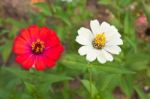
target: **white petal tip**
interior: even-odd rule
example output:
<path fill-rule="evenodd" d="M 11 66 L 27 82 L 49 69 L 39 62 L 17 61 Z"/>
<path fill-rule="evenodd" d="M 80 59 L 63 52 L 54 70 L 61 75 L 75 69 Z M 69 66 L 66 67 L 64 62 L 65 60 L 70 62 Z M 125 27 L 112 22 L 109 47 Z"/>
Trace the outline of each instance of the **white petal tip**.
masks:
<path fill-rule="evenodd" d="M 104 64 L 107 62 L 100 62 L 98 63 Z"/>
<path fill-rule="evenodd" d="M 85 59 L 89 62 L 93 62 L 94 60 Z"/>
<path fill-rule="evenodd" d="M 80 56 L 84 56 L 86 54 L 82 52 L 81 52 L 79 48 L 78 52 Z"/>
<path fill-rule="evenodd" d="M 111 59 L 106 60 L 112 62 L 113 60 L 113 58 Z"/>
<path fill-rule="evenodd" d="M 88 57 L 88 56 L 87 54 L 86 59 L 87 61 L 91 62 L 95 61 L 96 57 L 94 58 Z"/>
<path fill-rule="evenodd" d="M 77 36 L 75 40 L 78 44 L 78 41 Z"/>
<path fill-rule="evenodd" d="M 99 63 L 101 64 L 105 64 L 107 62 L 105 61 L 107 60 L 103 61 L 98 60 Z"/>
<path fill-rule="evenodd" d="M 92 22 L 100 22 L 96 19 L 92 20 L 90 21 Z"/>
<path fill-rule="evenodd" d="M 110 25 L 108 22 L 104 21 L 103 20 L 102 24 L 106 24 Z"/>
<path fill-rule="evenodd" d="M 91 26 L 95 25 L 93 26 L 98 25 L 99 27 L 99 22 L 96 18 L 95 20 L 91 20 L 90 23 Z"/>

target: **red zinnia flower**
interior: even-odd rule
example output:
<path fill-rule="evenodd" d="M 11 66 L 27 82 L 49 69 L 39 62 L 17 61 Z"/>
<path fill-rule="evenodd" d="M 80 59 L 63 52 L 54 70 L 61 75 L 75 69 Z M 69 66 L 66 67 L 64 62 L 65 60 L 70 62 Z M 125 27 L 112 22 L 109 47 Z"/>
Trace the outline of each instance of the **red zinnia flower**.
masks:
<path fill-rule="evenodd" d="M 32 68 L 33 67 L 38 70 L 43 70 L 47 67 L 50 68 L 54 66 L 56 61 L 58 60 L 60 56 L 63 51 L 63 46 L 61 44 L 59 39 L 54 31 L 46 27 L 39 28 L 38 26 L 34 25 L 33 25 L 26 29 L 22 29 L 20 33 L 16 38 L 14 42 L 13 50 L 16 55 L 17 55 L 16 60 L 18 63 L 22 64 L 23 68 L 28 69 Z"/>

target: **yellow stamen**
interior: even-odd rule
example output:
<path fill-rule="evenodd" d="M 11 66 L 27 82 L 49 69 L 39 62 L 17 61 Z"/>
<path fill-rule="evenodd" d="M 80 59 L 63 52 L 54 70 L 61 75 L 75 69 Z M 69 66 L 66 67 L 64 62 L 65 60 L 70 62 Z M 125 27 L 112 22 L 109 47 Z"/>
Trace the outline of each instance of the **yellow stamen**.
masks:
<path fill-rule="evenodd" d="M 36 53 L 40 52 L 39 48 L 40 49 L 41 48 L 37 47 L 36 49 Z"/>
<path fill-rule="evenodd" d="M 106 38 L 104 33 L 100 34 L 97 34 L 92 43 L 94 48 L 99 49 L 103 48 L 104 47 L 106 42 Z"/>
<path fill-rule="evenodd" d="M 32 47 L 32 51 L 34 54 L 38 54 L 42 53 L 45 47 L 44 42 L 39 39 L 38 39 L 34 42 L 32 42 L 31 49 Z"/>

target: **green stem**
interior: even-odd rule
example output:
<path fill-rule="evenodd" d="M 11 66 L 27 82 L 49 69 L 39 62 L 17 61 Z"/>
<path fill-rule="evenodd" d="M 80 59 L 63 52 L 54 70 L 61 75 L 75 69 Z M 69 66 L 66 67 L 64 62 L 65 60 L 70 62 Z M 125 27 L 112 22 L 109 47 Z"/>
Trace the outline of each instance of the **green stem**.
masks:
<path fill-rule="evenodd" d="M 69 99 L 68 90 L 69 88 L 68 83 L 69 85 L 68 81 L 64 81 L 64 87 L 62 93 L 63 91 L 62 95 L 63 94 L 64 99 Z"/>
<path fill-rule="evenodd" d="M 89 77 L 90 85 L 90 95 L 91 99 L 92 99 L 93 96 L 92 91 L 92 69 L 90 65 L 89 65 L 88 69 L 89 73 Z"/>

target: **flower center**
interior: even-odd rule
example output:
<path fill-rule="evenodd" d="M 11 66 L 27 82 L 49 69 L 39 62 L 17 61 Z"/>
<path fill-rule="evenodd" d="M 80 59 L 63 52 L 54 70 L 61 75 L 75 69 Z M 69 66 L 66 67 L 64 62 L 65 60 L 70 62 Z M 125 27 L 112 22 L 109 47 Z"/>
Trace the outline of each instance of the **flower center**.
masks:
<path fill-rule="evenodd" d="M 39 39 L 38 39 L 34 42 L 32 42 L 31 49 L 32 47 L 32 52 L 35 54 L 41 54 L 43 51 L 45 47 L 44 44 L 44 42 Z"/>
<path fill-rule="evenodd" d="M 105 37 L 104 33 L 100 34 L 97 34 L 92 43 L 94 48 L 98 49 L 102 49 L 105 45 L 106 41 L 106 37 Z"/>

